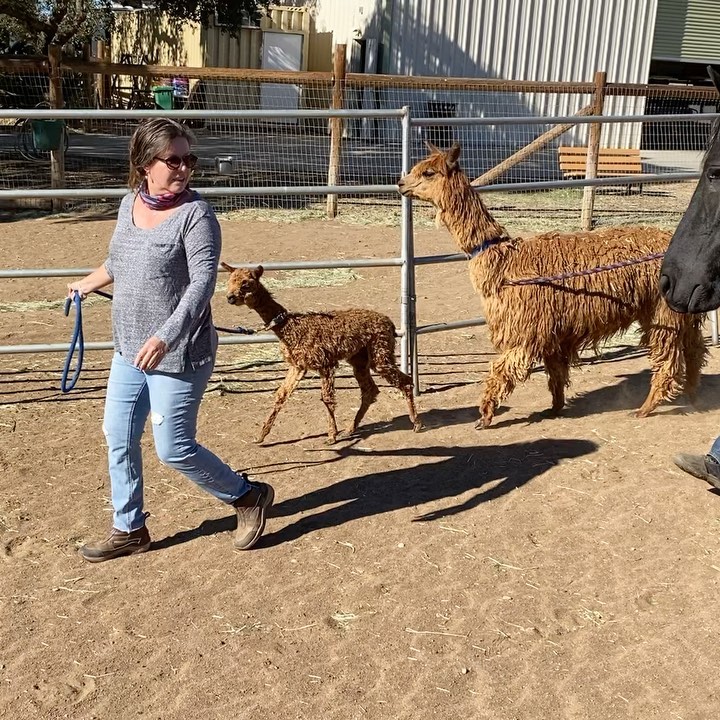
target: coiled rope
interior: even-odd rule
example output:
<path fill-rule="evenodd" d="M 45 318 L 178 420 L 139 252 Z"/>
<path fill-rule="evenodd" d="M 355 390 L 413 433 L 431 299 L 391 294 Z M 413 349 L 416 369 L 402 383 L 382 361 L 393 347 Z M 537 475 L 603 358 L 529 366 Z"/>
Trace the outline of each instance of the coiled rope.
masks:
<path fill-rule="evenodd" d="M 69 315 L 71 304 L 75 306 L 75 320 L 70 344 L 63 368 L 61 377 L 60 388 L 63 393 L 67 393 L 73 389 L 81 373 L 84 355 L 84 340 L 82 320 L 82 300 L 78 292 L 74 292 L 72 296 L 68 296 L 65 301 L 64 308 L 65 317 Z M 215 326 L 216 330 L 230 333 L 250 335 L 255 334 L 254 330 L 238 326 L 231 328 Z M 77 350 L 76 367 L 68 383 L 68 378 L 73 356 Z M 94 293 L 108 299 L 112 300 L 113 296 L 108 293 L 95 289 Z"/>

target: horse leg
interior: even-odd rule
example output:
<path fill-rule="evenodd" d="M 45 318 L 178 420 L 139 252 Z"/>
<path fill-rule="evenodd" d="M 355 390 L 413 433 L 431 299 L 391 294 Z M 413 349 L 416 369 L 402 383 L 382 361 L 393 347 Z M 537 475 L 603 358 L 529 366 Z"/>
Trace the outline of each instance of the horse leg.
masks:
<path fill-rule="evenodd" d="M 694 402 L 697 396 L 697 392 L 702 367 L 706 364 L 708 353 L 702 333 L 702 317 L 694 315 L 684 317 L 685 331 L 683 335 L 683 351 L 685 363 L 685 379 L 684 390 L 690 400 Z"/>
<path fill-rule="evenodd" d="M 491 363 L 480 404 L 480 418 L 476 424 L 477 429 L 486 428 L 491 424 L 496 410 L 500 402 L 509 396 L 517 384 L 526 381 L 531 371 L 534 358 L 523 346 L 510 349 L 501 355 L 499 359 Z"/>
<path fill-rule="evenodd" d="M 334 382 L 335 368 L 325 369 L 320 372 L 321 378 L 321 393 L 322 401 L 325 405 L 328 413 L 328 443 L 333 444 L 336 440 L 338 431 L 335 416 L 335 393 Z"/>
<path fill-rule="evenodd" d="M 565 390 L 570 384 L 569 378 L 570 368 L 569 360 L 560 354 L 544 355 L 544 363 L 546 372 L 548 376 L 548 386 L 552 396 L 552 412 L 559 413 L 565 405 Z"/>
<path fill-rule="evenodd" d="M 259 437 L 257 442 L 261 444 L 270 431 L 279 412 L 282 407 L 297 387 L 299 383 L 305 376 L 307 370 L 290 366 L 284 380 L 276 392 L 274 400 L 274 406 L 264 423 Z"/>
<path fill-rule="evenodd" d="M 347 430 L 348 434 L 354 433 L 369 407 L 376 399 L 379 394 L 379 390 L 370 373 L 368 350 L 366 348 L 355 355 L 347 359 L 350 364 L 361 391 L 361 404 L 352 423 Z"/>

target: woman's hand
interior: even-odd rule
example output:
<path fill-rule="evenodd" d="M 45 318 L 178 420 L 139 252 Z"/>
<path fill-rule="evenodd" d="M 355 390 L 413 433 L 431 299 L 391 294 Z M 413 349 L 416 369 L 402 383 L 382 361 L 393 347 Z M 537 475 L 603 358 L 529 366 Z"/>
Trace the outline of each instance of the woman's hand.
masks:
<path fill-rule="evenodd" d="M 74 293 L 77 293 L 81 299 L 85 299 L 90 293 L 95 291 L 112 283 L 112 279 L 104 265 L 102 265 L 81 279 L 68 284 L 68 297 L 72 298 Z"/>
<path fill-rule="evenodd" d="M 134 362 L 135 366 L 142 371 L 154 370 L 169 351 L 167 344 L 159 338 L 152 336 L 144 344 L 139 351 Z"/>
<path fill-rule="evenodd" d="M 76 281 L 67 285 L 68 291 L 68 297 L 72 298 L 75 292 L 78 294 L 81 300 L 86 299 L 88 292 L 83 286 L 81 281 Z"/>

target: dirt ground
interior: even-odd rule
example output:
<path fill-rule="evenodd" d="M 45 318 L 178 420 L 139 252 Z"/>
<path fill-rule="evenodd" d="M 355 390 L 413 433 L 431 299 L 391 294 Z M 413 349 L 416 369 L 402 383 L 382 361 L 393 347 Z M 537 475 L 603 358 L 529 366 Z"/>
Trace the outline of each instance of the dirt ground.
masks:
<path fill-rule="evenodd" d="M 284 372 L 275 345 L 223 346 L 201 412 L 200 439 L 234 466 L 275 485 L 276 503 L 258 548 L 244 554 L 232 551 L 233 515 L 158 461 L 146 436 L 146 501 L 154 547 L 147 554 L 98 565 L 86 565 L 76 553 L 78 546 L 105 533 L 111 521 L 101 420 L 110 353 L 88 351 L 77 389 L 64 396 L 58 389 L 64 353 L 0 355 L 0 717 L 13 719 L 248 718 L 263 720 L 470 718 L 504 720 L 661 718 L 703 720 L 718 716 L 720 655 L 715 618 L 720 573 L 720 498 L 704 484 L 680 473 L 669 460 L 678 451 L 704 451 L 720 429 L 720 352 L 713 347 L 697 408 L 680 398 L 642 421 L 634 417 L 650 383 L 646 359 L 632 335 L 618 340 L 574 370 L 567 409 L 555 419 L 547 411 L 550 399 L 541 369 L 516 391 L 489 430 L 474 430 L 480 383 L 494 354 L 482 327 L 421 336 L 419 345 L 424 433 L 412 433 L 402 398 L 385 387 L 357 436 L 328 447 L 317 379 L 307 379 L 283 412 L 263 447 L 252 443 Z M 230 262 L 397 255 L 399 228 L 314 220 L 294 223 L 223 219 L 224 259 Z M 0 249 L 3 267 L 90 267 L 103 261 L 113 220 L 56 216 L 18 220 L 0 225 Z M 291 309 L 368 305 L 398 318 L 399 276 L 394 268 L 331 273 L 270 273 L 277 298 Z M 73 320 L 62 315 L 65 279 L 2 280 L 0 299 L 2 345 L 68 341 Z M 463 262 L 420 267 L 417 285 L 420 324 L 482 314 Z M 86 341 L 109 340 L 108 302 L 93 298 L 84 309 Z M 416 230 L 417 255 L 454 252 L 450 235 L 427 224 Z M 216 324 L 258 326 L 249 310 L 229 307 L 220 288 L 213 302 Z M 338 417 L 347 424 L 359 399 L 347 367 L 338 379 Z"/>

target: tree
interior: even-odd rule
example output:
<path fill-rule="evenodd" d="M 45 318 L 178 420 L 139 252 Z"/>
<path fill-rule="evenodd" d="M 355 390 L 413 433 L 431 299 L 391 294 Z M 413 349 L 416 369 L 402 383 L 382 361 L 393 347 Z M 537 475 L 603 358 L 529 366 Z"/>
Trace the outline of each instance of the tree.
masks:
<path fill-rule="evenodd" d="M 156 0 L 153 4 L 156 9 L 179 21 L 195 21 L 206 27 L 214 17 L 218 18 L 229 32 L 234 35 L 238 33 L 242 25 L 249 20 L 257 21 L 262 13 L 267 11 L 271 0 Z"/>
<path fill-rule="evenodd" d="M 12 42 L 29 44 L 42 54 L 46 54 L 50 45 L 64 46 L 72 41 L 82 43 L 88 41 L 112 21 L 110 0 L 51 0 L 47 2 L 43 0 L 0 0 L 0 38 L 4 41 L 3 45 L 7 46 Z"/>
<path fill-rule="evenodd" d="M 32 44 L 40 54 L 46 54 L 50 45 L 64 46 L 71 41 L 82 44 L 99 35 L 112 26 L 111 0 L 0 0 L 0 43 L 6 47 L 10 41 L 22 41 Z M 221 18 L 224 26 L 234 36 L 248 19 L 256 20 L 268 7 L 270 0 L 156 0 L 150 3 L 139 0 L 124 0 L 124 4 L 140 7 L 152 7 L 171 16 L 177 23 L 196 21 L 207 27 L 215 16 Z"/>

